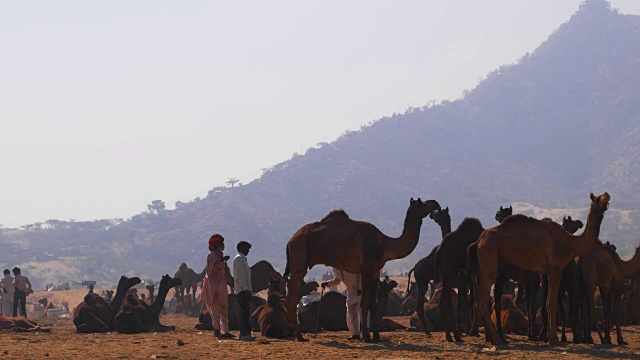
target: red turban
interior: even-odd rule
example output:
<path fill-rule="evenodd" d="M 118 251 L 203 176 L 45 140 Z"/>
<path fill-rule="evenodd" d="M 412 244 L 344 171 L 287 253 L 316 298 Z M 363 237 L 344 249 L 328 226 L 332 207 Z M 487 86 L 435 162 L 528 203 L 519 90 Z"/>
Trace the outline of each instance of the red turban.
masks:
<path fill-rule="evenodd" d="M 214 248 L 216 247 L 224 242 L 224 238 L 222 235 L 215 233 L 217 234 L 214 234 L 209 238 L 208 243 L 210 248 Z"/>

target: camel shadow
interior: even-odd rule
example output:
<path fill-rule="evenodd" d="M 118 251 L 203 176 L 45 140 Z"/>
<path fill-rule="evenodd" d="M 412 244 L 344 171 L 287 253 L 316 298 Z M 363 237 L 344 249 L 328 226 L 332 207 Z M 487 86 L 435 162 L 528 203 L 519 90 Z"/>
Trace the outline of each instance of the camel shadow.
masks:
<path fill-rule="evenodd" d="M 492 354 L 498 354 L 505 351 L 522 351 L 546 353 L 556 353 L 558 357 L 565 356 L 568 354 L 578 355 L 582 357 L 603 358 L 634 359 L 638 358 L 637 354 L 628 354 L 615 351 L 620 346 L 606 345 L 592 345 L 582 344 L 577 348 L 568 343 L 561 343 L 557 345 L 547 345 L 540 343 L 511 342 L 508 346 L 496 346 L 496 350 L 487 352 L 486 349 L 492 346 L 488 344 L 469 344 L 475 353 Z"/>
<path fill-rule="evenodd" d="M 345 350 L 356 350 L 377 351 L 381 350 L 394 351 L 429 352 L 442 352 L 442 349 L 435 348 L 427 346 L 418 345 L 407 343 L 401 343 L 395 344 L 391 341 L 387 340 L 383 340 L 379 343 L 367 343 L 363 344 L 362 342 L 346 343 L 335 341 L 320 342 L 319 345 Z M 464 352 L 464 349 L 446 350 L 448 352 Z"/>

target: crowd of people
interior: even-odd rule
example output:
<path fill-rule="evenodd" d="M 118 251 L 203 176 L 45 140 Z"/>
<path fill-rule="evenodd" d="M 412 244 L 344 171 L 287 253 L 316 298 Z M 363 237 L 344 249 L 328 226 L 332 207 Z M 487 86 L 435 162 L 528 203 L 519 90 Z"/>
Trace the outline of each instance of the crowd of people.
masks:
<path fill-rule="evenodd" d="M 1 315 L 6 316 L 22 316 L 27 317 L 26 306 L 26 297 L 31 293 L 33 293 L 32 285 L 27 277 L 21 274 L 21 269 L 15 266 L 12 271 L 14 276 L 11 276 L 11 272 L 6 268 L 3 272 L 4 276 L 0 281 L 0 297 L 2 298 Z"/>

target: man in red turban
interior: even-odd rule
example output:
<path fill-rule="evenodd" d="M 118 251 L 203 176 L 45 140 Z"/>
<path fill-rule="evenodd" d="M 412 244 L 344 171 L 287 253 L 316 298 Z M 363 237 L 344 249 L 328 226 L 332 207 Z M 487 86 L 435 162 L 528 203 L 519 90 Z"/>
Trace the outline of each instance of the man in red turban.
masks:
<path fill-rule="evenodd" d="M 210 237 L 208 242 L 210 253 L 207 258 L 206 273 L 202 283 L 201 301 L 205 304 L 212 318 L 212 323 L 216 337 L 223 338 L 233 338 L 234 336 L 229 333 L 228 318 L 228 310 L 227 271 L 226 260 L 223 255 L 224 247 L 224 238 L 219 234 L 215 234 Z"/>

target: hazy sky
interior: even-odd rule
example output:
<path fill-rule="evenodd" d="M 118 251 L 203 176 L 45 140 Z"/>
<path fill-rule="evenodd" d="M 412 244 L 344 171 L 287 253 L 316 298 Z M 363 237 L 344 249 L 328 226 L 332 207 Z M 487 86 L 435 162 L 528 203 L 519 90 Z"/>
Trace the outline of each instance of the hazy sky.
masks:
<path fill-rule="evenodd" d="M 534 49 L 575 12 L 582 0 L 336 1 L 117 1 L 93 2 L 83 1 L 1 1 L 0 11 L 0 223 L 7 227 L 51 219 L 87 220 L 131 216 L 142 211 L 154 199 L 163 199 L 171 208 L 175 201 L 189 201 L 234 176 L 246 183 L 274 165 L 321 142 L 331 142 L 344 132 L 379 118 L 432 100 L 455 99 L 498 66 L 511 63 Z M 610 1 L 622 13 L 640 14 L 640 0 Z"/>

